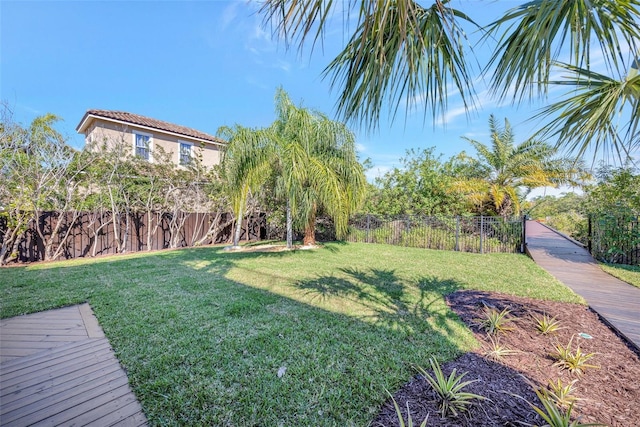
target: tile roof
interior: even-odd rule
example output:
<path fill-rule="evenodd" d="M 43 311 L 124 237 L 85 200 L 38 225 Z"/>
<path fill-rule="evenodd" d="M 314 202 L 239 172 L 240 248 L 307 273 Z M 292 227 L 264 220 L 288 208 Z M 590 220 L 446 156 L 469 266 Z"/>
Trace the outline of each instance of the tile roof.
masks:
<path fill-rule="evenodd" d="M 186 127 L 147 117 L 127 112 L 91 109 L 88 110 L 78 126 L 78 131 L 89 116 L 93 116 L 120 121 L 177 134 L 220 144 L 227 144 L 224 140 L 208 134 Z"/>

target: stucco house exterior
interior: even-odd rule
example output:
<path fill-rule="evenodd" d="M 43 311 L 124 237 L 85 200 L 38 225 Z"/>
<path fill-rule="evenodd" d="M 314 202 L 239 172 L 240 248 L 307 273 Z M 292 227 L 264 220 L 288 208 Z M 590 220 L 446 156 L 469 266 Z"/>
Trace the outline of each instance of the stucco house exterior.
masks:
<path fill-rule="evenodd" d="M 86 144 L 99 143 L 122 142 L 131 146 L 131 154 L 153 162 L 153 152 L 160 147 L 167 153 L 171 153 L 171 159 L 178 165 L 185 165 L 197 156 L 201 158 L 204 166 L 209 167 L 219 164 L 226 142 L 214 136 L 186 127 L 139 115 L 121 111 L 99 110 L 91 109 L 86 112 L 76 129 L 78 133 L 85 135 Z"/>

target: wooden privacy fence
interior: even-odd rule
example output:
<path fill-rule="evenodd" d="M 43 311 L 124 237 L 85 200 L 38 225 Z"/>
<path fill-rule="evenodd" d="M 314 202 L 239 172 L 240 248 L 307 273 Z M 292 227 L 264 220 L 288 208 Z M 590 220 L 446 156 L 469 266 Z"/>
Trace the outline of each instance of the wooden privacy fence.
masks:
<path fill-rule="evenodd" d="M 510 253 L 520 253 L 524 252 L 525 233 L 524 218 L 508 219 L 487 216 L 465 217 L 460 216 L 449 217 L 408 216 L 384 217 L 367 214 L 353 219 L 350 223 L 347 240 L 353 242 L 378 243 L 433 249 L 481 253 L 503 252 Z"/>
<path fill-rule="evenodd" d="M 589 216 L 588 229 L 588 248 L 593 257 L 603 262 L 633 265 L 640 265 L 640 217 L 636 216 L 611 213 L 612 214 L 595 217 Z"/>
<path fill-rule="evenodd" d="M 68 259 L 118 253 L 148 251 L 170 248 L 188 247 L 227 242 L 231 239 L 234 222 L 230 213 L 188 213 L 180 212 L 176 214 L 162 213 L 137 213 L 117 215 L 115 222 L 110 212 L 84 212 L 79 214 L 74 221 L 74 213 L 59 214 L 52 212 L 48 212 L 41 215 L 39 219 L 41 228 L 44 232 L 45 239 L 50 238 L 57 221 L 63 221 L 61 229 L 53 238 L 54 248 L 62 247 L 58 259 Z M 44 261 L 44 243 L 32 220 L 24 232 L 19 236 L 17 246 L 17 256 L 13 261 L 22 262 Z M 256 240 L 263 237 L 265 228 L 265 214 L 259 214 L 243 220 L 241 240 Z M 7 226 L 6 220 L 0 216 L 0 245 Z"/>

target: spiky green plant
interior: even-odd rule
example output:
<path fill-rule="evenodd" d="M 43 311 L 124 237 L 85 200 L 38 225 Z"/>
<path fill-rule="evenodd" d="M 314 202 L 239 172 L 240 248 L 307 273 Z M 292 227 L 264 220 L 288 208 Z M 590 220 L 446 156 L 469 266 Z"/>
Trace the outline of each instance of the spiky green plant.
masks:
<path fill-rule="evenodd" d="M 601 426 L 602 424 L 593 423 L 585 424 L 581 423 L 577 420 L 571 421 L 571 415 L 573 408 L 573 403 L 570 404 L 566 411 L 559 408 L 551 397 L 544 391 L 546 389 L 536 389 L 535 392 L 538 398 L 542 404 L 543 408 L 536 406 L 530 402 L 528 402 L 534 411 L 541 416 L 546 423 L 545 427 L 578 427 Z"/>
<path fill-rule="evenodd" d="M 487 358 L 498 361 L 507 356 L 514 355 L 519 351 L 510 349 L 501 344 L 498 337 L 494 338 L 492 335 L 487 335 L 490 343 L 484 354 Z"/>
<path fill-rule="evenodd" d="M 464 391 L 465 387 L 477 381 L 462 381 L 467 372 L 457 375 L 457 370 L 454 368 L 448 378 L 445 376 L 439 364 L 433 356 L 430 360 L 430 364 L 433 372 L 433 376 L 417 365 L 416 369 L 424 377 L 438 395 L 439 399 L 439 412 L 444 417 L 452 416 L 457 417 L 460 413 L 468 410 L 474 399 L 485 401 L 486 397 L 476 394 Z"/>
<path fill-rule="evenodd" d="M 560 321 L 557 320 L 556 317 L 552 317 L 545 313 L 539 317 L 533 317 L 536 325 L 536 328 L 540 334 L 544 335 L 548 335 L 556 332 L 561 329 L 562 329 Z"/>
<path fill-rule="evenodd" d="M 569 384 L 565 384 L 558 378 L 556 382 L 549 380 L 547 389 L 543 390 L 547 397 L 554 401 L 556 405 L 562 408 L 567 408 L 572 405 L 577 401 L 580 400 L 575 394 L 575 390 L 574 386 L 577 380 L 572 380 Z"/>
<path fill-rule="evenodd" d="M 393 396 L 387 391 L 392 400 L 394 405 L 395 411 L 398 417 L 400 427 L 414 427 L 413 421 L 409 407 L 409 403 L 406 401 L 407 415 L 407 419 L 406 424 L 403 416 L 399 406 Z M 428 417 L 428 413 L 424 420 L 420 425 L 420 427 L 426 427 L 428 421 L 429 415 Z"/>
<path fill-rule="evenodd" d="M 506 308 L 500 311 L 494 308 L 488 307 L 484 307 L 483 317 L 477 320 L 477 323 L 484 329 L 487 334 L 494 335 L 500 332 L 505 332 L 513 329 L 509 324 L 513 319 L 508 315 L 512 312 Z"/>
<path fill-rule="evenodd" d="M 569 372 L 581 375 L 587 368 L 597 368 L 597 366 L 588 364 L 586 362 L 595 356 L 595 353 L 583 353 L 579 345 L 572 352 L 572 346 L 573 336 L 565 347 L 558 343 L 555 346 L 555 353 L 550 355 L 557 360 L 553 365 L 569 370 Z"/>

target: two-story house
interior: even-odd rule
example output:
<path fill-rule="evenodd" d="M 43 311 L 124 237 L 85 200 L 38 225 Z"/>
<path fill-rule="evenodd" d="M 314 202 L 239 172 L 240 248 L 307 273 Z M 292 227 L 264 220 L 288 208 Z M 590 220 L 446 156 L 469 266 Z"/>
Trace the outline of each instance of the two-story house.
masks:
<path fill-rule="evenodd" d="M 227 143 L 214 136 L 190 128 L 135 114 L 120 111 L 92 110 L 86 112 L 76 129 L 78 133 L 84 134 L 86 143 L 99 143 L 113 141 L 122 141 L 130 145 L 132 154 L 152 162 L 154 150 L 160 147 L 167 153 L 171 153 L 171 157 L 176 164 L 185 165 L 196 156 L 200 157 L 204 166 L 208 167 L 219 164 L 221 160 L 221 151 Z"/>

